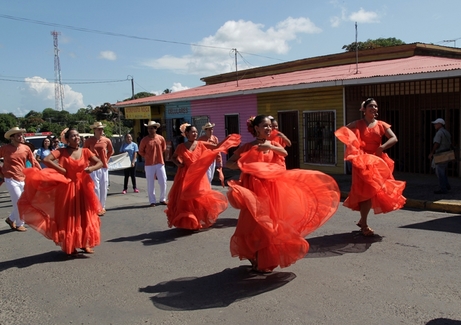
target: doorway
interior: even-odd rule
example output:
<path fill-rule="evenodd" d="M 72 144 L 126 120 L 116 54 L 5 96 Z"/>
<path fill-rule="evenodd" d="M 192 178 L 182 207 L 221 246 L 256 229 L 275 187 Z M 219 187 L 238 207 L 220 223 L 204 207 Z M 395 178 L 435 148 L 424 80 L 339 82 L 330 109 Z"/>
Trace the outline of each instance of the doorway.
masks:
<path fill-rule="evenodd" d="M 228 114 L 230 115 L 225 115 L 225 132 L 226 136 L 230 134 L 240 134 L 239 129 L 239 115 L 237 114 Z M 227 159 L 228 159 L 232 156 L 237 147 L 233 147 L 235 148 L 231 148 L 228 150 Z"/>
<path fill-rule="evenodd" d="M 300 167 L 299 158 L 299 142 L 298 119 L 298 111 L 285 111 L 283 112 L 278 112 L 278 118 L 279 130 L 288 137 L 292 143 L 291 147 L 287 147 L 285 148 L 288 154 L 285 158 L 286 166 L 287 169 L 294 169 Z"/>

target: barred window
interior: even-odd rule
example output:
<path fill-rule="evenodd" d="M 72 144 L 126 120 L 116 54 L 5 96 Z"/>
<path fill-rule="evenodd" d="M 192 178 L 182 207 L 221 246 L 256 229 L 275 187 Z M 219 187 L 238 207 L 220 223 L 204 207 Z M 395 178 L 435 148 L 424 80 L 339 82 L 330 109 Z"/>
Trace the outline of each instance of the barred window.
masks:
<path fill-rule="evenodd" d="M 207 122 L 209 122 L 209 117 L 207 116 L 194 116 L 196 117 L 192 117 L 192 125 L 194 125 L 197 129 L 198 133 L 198 137 L 206 133 L 202 130 L 202 128 Z"/>
<path fill-rule="evenodd" d="M 336 143 L 334 135 L 335 125 L 335 111 L 317 111 L 313 112 L 303 112 L 304 128 L 304 162 L 306 163 L 325 164 L 332 165 L 336 163 L 336 150 L 335 145 Z"/>

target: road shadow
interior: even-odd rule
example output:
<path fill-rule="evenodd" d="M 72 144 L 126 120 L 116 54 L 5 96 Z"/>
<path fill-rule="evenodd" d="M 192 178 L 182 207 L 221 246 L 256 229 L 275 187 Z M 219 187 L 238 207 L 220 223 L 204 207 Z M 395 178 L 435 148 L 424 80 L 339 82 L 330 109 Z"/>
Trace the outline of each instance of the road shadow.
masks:
<path fill-rule="evenodd" d="M 426 323 L 426 325 L 461 325 L 461 321 L 460 320 L 456 320 L 444 318 L 436 318 L 438 319 L 434 319 Z"/>
<path fill-rule="evenodd" d="M 143 208 L 158 209 L 163 207 L 166 208 L 166 206 L 160 205 L 155 207 L 151 207 L 150 204 L 145 204 L 141 205 L 130 205 L 115 207 L 111 208 L 107 208 L 106 211 L 113 211 L 124 210 L 139 209 Z"/>
<path fill-rule="evenodd" d="M 344 233 L 306 239 L 310 246 L 308 253 L 304 258 L 310 258 L 331 257 L 338 256 L 350 253 L 364 253 L 373 243 L 382 242 L 383 237 L 376 234 L 368 237 L 362 235 L 360 231 L 355 231 L 348 233 Z"/>
<path fill-rule="evenodd" d="M 78 254 L 74 256 L 70 256 L 61 251 L 51 251 L 46 253 L 30 256 L 24 257 L 8 261 L 4 261 L 0 262 L 0 272 L 1 272 L 10 268 L 24 268 L 39 264 L 55 262 L 63 262 L 75 259 L 85 258 L 89 257 L 82 254 Z"/>
<path fill-rule="evenodd" d="M 4 229 L 0 231 L 0 235 L 1 235 L 9 233 L 17 231 L 10 228 L 6 228 L 8 229 Z"/>
<path fill-rule="evenodd" d="M 209 228 L 221 228 L 236 227 L 238 219 L 228 218 L 218 218 L 216 222 Z"/>
<path fill-rule="evenodd" d="M 184 229 L 174 228 L 167 230 L 141 234 L 133 236 L 115 238 L 107 241 L 108 242 L 134 242 L 138 241 L 143 243 L 146 246 L 163 244 L 171 242 L 176 240 L 179 238 L 189 236 L 199 232 L 206 231 L 206 229 L 198 231 Z"/>
<path fill-rule="evenodd" d="M 418 223 L 402 226 L 399 228 L 408 228 L 426 230 L 445 232 L 449 232 L 459 234 L 461 234 L 461 216 L 457 215 L 458 216 L 453 216 L 441 218 L 436 219 Z"/>
<path fill-rule="evenodd" d="M 139 292 L 152 293 L 158 294 L 150 298 L 155 306 L 159 309 L 173 311 L 196 310 L 227 307 L 234 302 L 258 295 L 281 287 L 296 278 L 296 275 L 290 272 L 275 272 L 268 274 L 257 274 L 250 271 L 250 266 L 241 266 L 236 268 L 226 269 L 221 272 L 202 277 L 181 278 L 165 282 L 139 289 Z"/>

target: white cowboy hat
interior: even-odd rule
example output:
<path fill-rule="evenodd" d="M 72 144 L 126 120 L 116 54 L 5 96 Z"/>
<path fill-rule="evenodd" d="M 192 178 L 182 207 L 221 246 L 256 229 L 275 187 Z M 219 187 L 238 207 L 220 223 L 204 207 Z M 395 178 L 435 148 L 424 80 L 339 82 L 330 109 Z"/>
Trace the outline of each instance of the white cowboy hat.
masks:
<path fill-rule="evenodd" d="M 435 119 L 437 120 L 431 122 L 432 124 L 436 124 L 439 123 L 443 125 L 445 125 L 445 123 L 444 119 L 440 118 Z"/>
<path fill-rule="evenodd" d="M 7 131 L 4 135 L 5 139 L 9 139 L 12 135 L 19 133 L 25 133 L 26 131 L 26 129 L 20 129 L 19 127 L 15 127 Z"/>
<path fill-rule="evenodd" d="M 97 129 L 101 128 L 105 128 L 106 125 L 103 125 L 101 122 L 97 121 L 98 122 L 94 122 L 94 124 L 89 127 L 92 129 L 98 128 Z"/>
<path fill-rule="evenodd" d="M 143 125 L 147 127 L 153 126 L 156 126 L 158 128 L 160 127 L 160 123 L 154 121 L 150 121 L 146 124 Z"/>
<path fill-rule="evenodd" d="M 205 130 L 209 128 L 212 128 L 216 125 L 213 123 L 207 122 L 203 127 L 202 125 L 202 130 Z"/>

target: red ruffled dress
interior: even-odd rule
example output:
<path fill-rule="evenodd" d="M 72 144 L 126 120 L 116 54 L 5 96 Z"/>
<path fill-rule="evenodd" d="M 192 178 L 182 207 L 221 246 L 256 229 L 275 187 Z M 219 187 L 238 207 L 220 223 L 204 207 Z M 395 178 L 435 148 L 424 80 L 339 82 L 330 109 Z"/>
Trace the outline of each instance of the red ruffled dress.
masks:
<path fill-rule="evenodd" d="M 342 127 L 335 132 L 336 137 L 346 145 L 345 160 L 352 161 L 352 183 L 350 192 L 348 198 L 344 201 L 343 205 L 353 210 L 360 211 L 360 202 L 366 201 L 371 199 L 373 209 L 375 214 L 385 213 L 399 209 L 404 206 L 406 199 L 402 194 L 405 187 L 406 182 L 395 180 L 392 174 L 394 169 L 394 161 L 384 152 L 381 157 L 375 155 L 377 148 L 381 145 L 382 139 L 387 129 L 392 126 L 380 120 L 373 128 L 369 128 L 364 120 L 358 120 L 356 123 L 356 129 L 353 131 L 346 127 Z"/>
<path fill-rule="evenodd" d="M 340 192 L 336 181 L 331 177 L 318 171 L 304 170 L 286 170 L 283 158 L 272 151 L 264 153 L 257 150 L 257 146 L 247 143 L 235 152 L 241 154 L 238 163 L 241 172 L 240 181 L 229 181 L 228 199 L 232 206 L 240 210 L 239 218 L 235 232 L 231 239 L 230 245 L 231 255 L 242 259 L 257 260 L 259 270 L 272 270 L 278 266 L 287 267 L 305 256 L 308 251 L 309 245 L 304 237 L 324 224 L 337 210 L 340 199 Z"/>
<path fill-rule="evenodd" d="M 208 168 L 216 158 L 217 153 L 221 152 L 225 152 L 232 147 L 238 146 L 240 142 L 240 135 L 235 134 L 230 137 L 218 148 L 213 150 L 207 149 L 202 141 L 197 141 L 197 145 L 193 151 L 186 148 L 184 144 L 179 144 L 175 152 L 184 165 L 184 167 L 178 168 L 175 176 L 173 185 L 169 192 L 167 209 L 165 211 L 168 221 L 168 226 L 186 229 L 197 230 L 203 228 L 207 228 L 214 224 L 220 213 L 227 209 L 228 203 L 225 195 L 217 191 L 212 190 L 206 174 Z"/>
<path fill-rule="evenodd" d="M 276 142 L 282 146 L 282 147 L 286 147 L 286 145 L 282 138 L 278 136 L 278 133 L 280 133 L 276 130 L 272 130 L 272 131 L 269 137 L 269 140 L 273 142 Z"/>
<path fill-rule="evenodd" d="M 100 220 L 97 213 L 101 208 L 99 201 L 94 192 L 94 184 L 90 176 L 84 170 L 89 164 L 89 158 L 94 155 L 89 149 L 82 149 L 81 159 L 75 160 L 69 156 L 67 149 L 63 148 L 51 152 L 63 168 L 67 171 L 65 176 L 50 168 L 39 170 L 35 168 L 24 169 L 26 179 L 24 191 L 18 202 L 18 206 L 21 217 L 28 225 L 56 243 L 65 253 L 70 254 L 77 248 L 93 247 L 100 244 Z"/>

